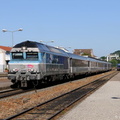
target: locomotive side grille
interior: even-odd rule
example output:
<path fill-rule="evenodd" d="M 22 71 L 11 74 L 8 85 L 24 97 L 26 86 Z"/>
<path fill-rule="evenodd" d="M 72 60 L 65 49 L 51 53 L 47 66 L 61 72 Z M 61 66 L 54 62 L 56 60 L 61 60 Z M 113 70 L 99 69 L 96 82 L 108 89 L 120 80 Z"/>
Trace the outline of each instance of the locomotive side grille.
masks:
<path fill-rule="evenodd" d="M 9 72 L 18 72 L 23 73 L 30 72 L 30 73 L 39 71 L 39 64 L 31 64 L 27 63 L 26 65 L 26 63 L 24 64 L 20 63 L 22 64 L 18 63 L 20 64 L 14 63 L 16 64 L 9 64 Z"/>
<path fill-rule="evenodd" d="M 24 70 L 19 71 L 22 73 L 20 74 L 24 74 L 28 71 Z"/>
<path fill-rule="evenodd" d="M 25 69 L 25 65 L 20 65 L 20 69 Z"/>

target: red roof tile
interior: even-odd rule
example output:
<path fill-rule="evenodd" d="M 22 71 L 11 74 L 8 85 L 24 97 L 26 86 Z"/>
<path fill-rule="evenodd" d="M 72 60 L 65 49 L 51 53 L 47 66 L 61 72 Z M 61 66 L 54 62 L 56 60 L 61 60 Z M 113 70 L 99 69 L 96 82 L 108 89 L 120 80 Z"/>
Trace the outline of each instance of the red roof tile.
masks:
<path fill-rule="evenodd" d="M 0 46 L 0 49 L 2 49 L 6 51 L 10 51 L 12 48 L 12 47 Z"/>

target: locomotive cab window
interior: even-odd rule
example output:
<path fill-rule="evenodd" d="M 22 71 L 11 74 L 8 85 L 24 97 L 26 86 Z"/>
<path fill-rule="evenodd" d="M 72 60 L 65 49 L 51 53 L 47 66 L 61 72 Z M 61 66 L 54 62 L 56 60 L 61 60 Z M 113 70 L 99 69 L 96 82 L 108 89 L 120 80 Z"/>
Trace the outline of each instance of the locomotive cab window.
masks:
<path fill-rule="evenodd" d="M 14 52 L 16 53 L 12 53 L 12 59 L 23 59 L 23 53 L 21 52 L 22 53 L 18 52 L 20 53 Z"/>
<path fill-rule="evenodd" d="M 29 60 L 38 60 L 38 53 L 36 52 L 27 52 L 26 55 L 26 59 Z"/>

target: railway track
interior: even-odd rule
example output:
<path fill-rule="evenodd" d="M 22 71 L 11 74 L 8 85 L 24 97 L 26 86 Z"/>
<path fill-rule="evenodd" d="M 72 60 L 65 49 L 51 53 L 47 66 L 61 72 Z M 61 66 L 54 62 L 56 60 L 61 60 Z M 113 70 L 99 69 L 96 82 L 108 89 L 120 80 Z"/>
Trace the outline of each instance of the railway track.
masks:
<path fill-rule="evenodd" d="M 100 78 L 95 81 L 83 86 L 73 90 L 69 92 L 54 98 L 41 104 L 40 104 L 29 109 L 27 109 L 17 114 L 5 119 L 5 120 L 18 119 L 32 119 L 37 120 L 37 119 L 41 120 L 45 119 L 43 120 L 50 120 L 57 116 L 58 115 L 67 108 L 69 107 L 78 101 L 83 99 L 87 96 L 93 92 L 108 81 L 111 78 L 118 73 L 117 71 L 112 74 L 110 74 L 106 76 L 104 76 Z"/>
<path fill-rule="evenodd" d="M 0 91 L 0 99 L 1 99 L 12 96 L 20 94 L 31 91 L 32 90 L 34 89 L 23 90 L 21 89 L 10 89 L 8 90 Z"/>
<path fill-rule="evenodd" d="M 0 74 L 0 77 L 7 77 L 9 75 L 7 74 Z"/>
<path fill-rule="evenodd" d="M 5 93 L 16 90 L 14 89 L 4 89 L 6 90 L 2 90 L 1 89 L 0 94 Z"/>

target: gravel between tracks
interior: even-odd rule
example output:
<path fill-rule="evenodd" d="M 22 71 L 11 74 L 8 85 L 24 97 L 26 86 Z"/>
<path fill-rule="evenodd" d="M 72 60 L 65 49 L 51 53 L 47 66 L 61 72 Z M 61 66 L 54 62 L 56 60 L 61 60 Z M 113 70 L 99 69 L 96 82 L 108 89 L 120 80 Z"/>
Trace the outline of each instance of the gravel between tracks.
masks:
<path fill-rule="evenodd" d="M 66 93 L 74 89 L 89 83 L 93 81 L 97 78 L 101 77 L 101 74 L 98 74 L 98 75 L 85 78 L 79 80 L 73 81 L 66 83 L 58 85 L 51 87 L 46 88 L 48 89 L 42 90 L 37 90 L 37 92 L 32 92 L 25 94 L 21 95 L 17 95 L 17 98 L 16 96 L 11 98 L 1 100 L 0 103 L 0 119 L 3 119 L 21 111 L 22 110 L 24 110 L 30 107 L 34 106 L 38 104 L 46 101 L 52 98 L 60 95 L 64 93 Z M 113 72 L 114 71 L 110 71 L 110 72 L 103 73 L 102 75 L 109 74 Z"/>

